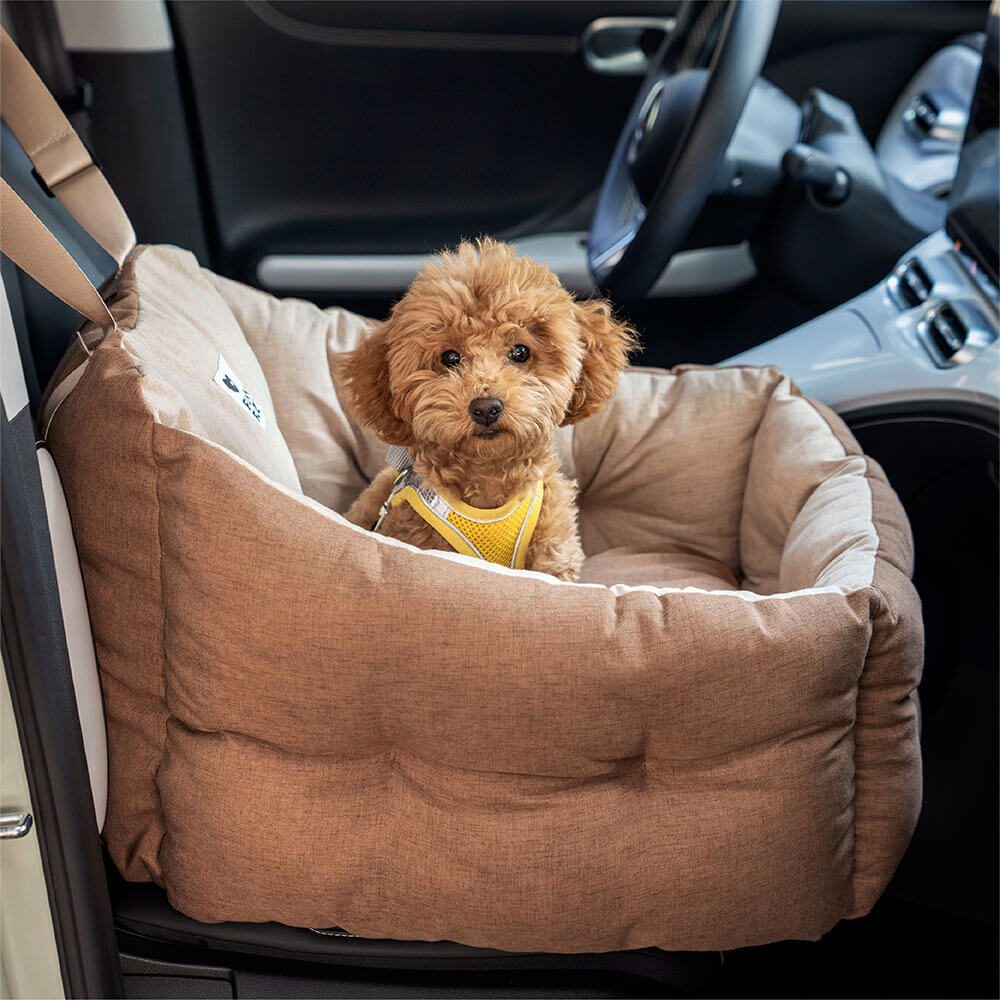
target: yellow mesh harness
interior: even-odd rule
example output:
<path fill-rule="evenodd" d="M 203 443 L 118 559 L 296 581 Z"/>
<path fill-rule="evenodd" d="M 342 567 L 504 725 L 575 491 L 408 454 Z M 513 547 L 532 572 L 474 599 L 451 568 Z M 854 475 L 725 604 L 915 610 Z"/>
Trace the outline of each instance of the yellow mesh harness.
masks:
<path fill-rule="evenodd" d="M 401 470 L 373 528 L 378 531 L 388 510 L 406 503 L 447 541 L 457 552 L 516 569 L 524 569 L 527 548 L 538 520 L 544 491 L 542 479 L 526 488 L 501 507 L 494 509 L 479 509 L 460 501 L 450 502 L 428 487 L 413 470 L 407 449 L 393 447 L 388 451 L 387 462 Z"/>

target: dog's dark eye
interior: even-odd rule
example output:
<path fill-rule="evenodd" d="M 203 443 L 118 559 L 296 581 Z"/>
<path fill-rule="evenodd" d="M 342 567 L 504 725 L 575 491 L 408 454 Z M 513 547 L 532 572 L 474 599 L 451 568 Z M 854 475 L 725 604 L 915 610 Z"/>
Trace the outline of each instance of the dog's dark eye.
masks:
<path fill-rule="evenodd" d="M 461 361 L 461 356 L 456 350 L 448 350 L 442 353 L 440 360 L 445 367 L 452 368 L 458 365 Z"/>
<path fill-rule="evenodd" d="M 509 352 L 508 356 L 511 361 L 518 364 L 522 364 L 530 358 L 531 354 L 530 349 L 526 346 L 522 344 L 517 344 Z"/>

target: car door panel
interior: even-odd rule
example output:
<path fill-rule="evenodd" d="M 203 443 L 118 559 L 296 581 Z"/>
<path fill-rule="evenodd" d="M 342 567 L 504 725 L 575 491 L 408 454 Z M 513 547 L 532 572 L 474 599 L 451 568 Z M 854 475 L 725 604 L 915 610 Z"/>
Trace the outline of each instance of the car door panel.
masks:
<path fill-rule="evenodd" d="M 210 264 L 233 277 L 260 284 L 262 259 L 288 256 L 416 256 L 482 232 L 510 239 L 585 232 L 602 174 L 639 79 L 588 70 L 580 42 L 589 24 L 609 16 L 670 17 L 678 5 L 670 0 L 482 0 L 478 2 L 308 2 L 301 0 L 204 0 L 168 3 L 179 89 L 185 108 L 195 167 L 182 178 L 192 189 L 188 204 L 201 206 Z M 765 75 L 797 99 L 814 84 L 850 101 L 873 140 L 899 92 L 929 54 L 957 35 L 981 28 L 987 7 L 983 0 L 962 0 L 934 5 L 910 0 L 797 0 L 784 5 Z M 96 81 L 95 119 L 100 122 L 103 106 L 114 107 L 113 127 L 95 130 L 108 173 L 140 217 L 150 212 L 150 203 L 118 180 L 131 174 L 136 153 L 108 134 L 132 124 L 146 162 L 157 163 L 156 143 L 138 105 L 111 98 L 103 76 L 132 81 L 143 64 L 164 54 L 76 52 L 74 62 Z M 168 211 L 160 211 L 154 236 L 177 225 L 182 199 L 178 172 L 172 172 Z M 328 277 L 293 290 L 323 300 L 352 291 Z M 357 281 L 357 295 L 387 294 L 374 271 Z M 130 60 L 128 75 L 114 72 L 121 60 Z"/>
<path fill-rule="evenodd" d="M 464 235 L 543 230 L 571 210 L 597 186 L 638 81 L 590 73 L 576 54 L 576 35 L 603 6 L 598 4 L 389 4 L 372 11 L 370 4 L 244 4 L 205 2 L 172 6 L 178 39 L 184 46 L 224 261 L 238 274 L 250 275 L 261 252 L 423 252 Z M 391 27 L 358 29 L 363 14 Z M 546 14 L 541 28 L 528 33 L 527 17 Z M 225 39 L 229 59 L 214 58 Z M 639 12 L 664 6 L 648 4 L 628 8 Z M 506 17 L 489 17 L 500 8 L 511 8 Z M 575 15 L 558 34 L 560 17 Z M 413 32 L 418 16 L 427 28 Z M 438 29 L 450 12 L 449 29 Z M 312 19 L 291 18 L 289 10 Z"/>

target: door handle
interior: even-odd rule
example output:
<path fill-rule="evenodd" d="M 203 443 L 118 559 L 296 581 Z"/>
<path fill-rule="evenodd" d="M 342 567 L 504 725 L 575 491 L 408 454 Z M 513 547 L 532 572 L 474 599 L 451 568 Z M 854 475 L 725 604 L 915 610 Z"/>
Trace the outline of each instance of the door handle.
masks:
<path fill-rule="evenodd" d="M 11 839 L 18 839 L 25 836 L 31 829 L 33 821 L 30 812 L 18 813 L 0 814 L 0 840 Z"/>
<path fill-rule="evenodd" d="M 614 16 L 595 19 L 585 28 L 581 36 L 580 45 L 585 63 L 591 71 L 602 74 L 623 75 L 641 75 L 646 72 L 651 58 L 658 49 L 663 37 L 672 31 L 676 23 L 675 17 Z"/>

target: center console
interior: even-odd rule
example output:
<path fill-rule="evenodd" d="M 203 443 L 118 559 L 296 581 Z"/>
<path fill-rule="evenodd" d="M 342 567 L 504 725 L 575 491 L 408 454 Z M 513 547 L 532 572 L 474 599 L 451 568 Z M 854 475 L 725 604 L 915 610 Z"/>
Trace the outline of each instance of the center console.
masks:
<path fill-rule="evenodd" d="M 1000 214 L 1000 134 L 998 44 L 1000 5 L 991 5 L 985 43 L 954 182 L 950 189 L 945 226 L 913 247 L 882 282 L 847 303 L 786 334 L 731 359 L 735 363 L 772 364 L 789 373 L 806 393 L 827 403 L 853 423 L 874 413 L 949 414 L 954 418 L 974 421 L 996 431 L 1000 404 L 1000 343 L 998 339 L 998 256 L 998 218 Z"/>
<path fill-rule="evenodd" d="M 1000 398 L 1000 342 L 998 338 L 998 311 L 1000 303 L 997 287 L 981 266 L 942 230 L 916 245 L 883 282 L 840 307 L 777 338 L 730 359 L 730 363 L 771 364 L 792 375 L 805 393 L 822 401 L 849 418 L 854 412 L 893 407 L 947 409 L 968 414 L 976 410 L 981 418 L 995 426 Z"/>

